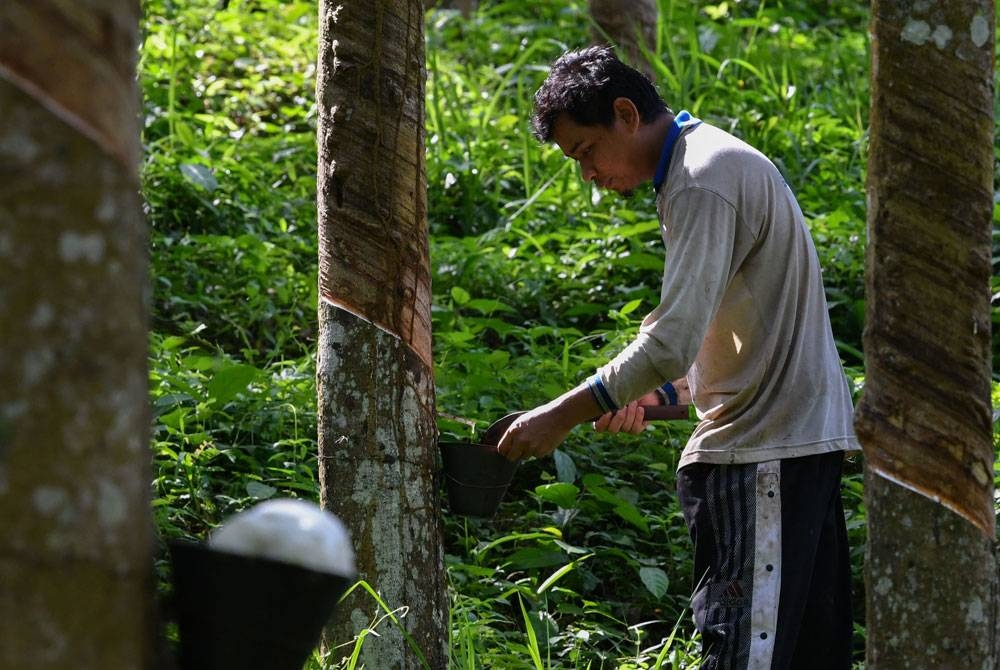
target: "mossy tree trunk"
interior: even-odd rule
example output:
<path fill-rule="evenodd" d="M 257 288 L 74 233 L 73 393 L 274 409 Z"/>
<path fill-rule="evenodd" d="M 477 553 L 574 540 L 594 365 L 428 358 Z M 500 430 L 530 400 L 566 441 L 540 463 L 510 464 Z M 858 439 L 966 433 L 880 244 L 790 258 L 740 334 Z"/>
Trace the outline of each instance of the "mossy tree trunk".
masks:
<path fill-rule="evenodd" d="M 320 2 L 318 181 L 320 280 L 318 371 L 321 504 L 343 518 L 351 531 L 361 575 L 396 613 L 431 668 L 447 667 L 447 612 L 437 483 L 436 432 L 430 322 L 430 281 L 424 146 L 424 41 L 422 0 L 328 1 Z M 387 669 L 422 667 L 418 654 L 410 648 L 400 630 L 386 619 L 365 642 L 361 659 L 365 667 Z M 327 640 L 344 644 L 383 615 L 374 601 L 360 588 L 344 604 Z"/>
<path fill-rule="evenodd" d="M 0 4 L 0 529 L 0 668 L 109 670 L 152 667 L 152 526 L 149 503 L 147 328 L 147 243 L 138 194 L 138 97 L 135 74 L 139 0 L 94 0 L 84 3 L 49 0 L 3 0 Z"/>
<path fill-rule="evenodd" d="M 656 0 L 588 0 L 589 11 L 594 22 L 592 33 L 594 41 L 600 43 L 609 43 L 615 46 L 623 60 L 651 77 L 655 76 L 643 49 L 650 52 L 655 51 L 658 10 Z"/>
<path fill-rule="evenodd" d="M 906 668 L 995 668 L 997 594 L 990 391 L 990 297 L 993 155 L 994 1 L 968 0 L 940 3 L 917 0 L 875 0 L 872 6 L 872 100 L 867 263 L 866 386 L 855 423 L 865 451 L 868 528 L 867 566 L 867 667 L 871 670 Z"/>

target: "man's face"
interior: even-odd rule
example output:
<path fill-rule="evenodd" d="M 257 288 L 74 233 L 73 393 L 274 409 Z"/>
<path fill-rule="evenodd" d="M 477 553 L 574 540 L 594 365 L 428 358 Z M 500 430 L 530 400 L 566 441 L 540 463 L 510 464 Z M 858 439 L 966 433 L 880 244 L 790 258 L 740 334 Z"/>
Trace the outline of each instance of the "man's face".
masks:
<path fill-rule="evenodd" d="M 634 154 L 634 124 L 616 114 L 614 121 L 610 127 L 599 125 L 589 126 L 579 125 L 566 114 L 561 114 L 553 125 L 553 139 L 566 156 L 577 161 L 580 166 L 582 179 L 592 181 L 602 188 L 612 190 L 627 196 L 646 179 L 640 172 L 638 159 Z"/>

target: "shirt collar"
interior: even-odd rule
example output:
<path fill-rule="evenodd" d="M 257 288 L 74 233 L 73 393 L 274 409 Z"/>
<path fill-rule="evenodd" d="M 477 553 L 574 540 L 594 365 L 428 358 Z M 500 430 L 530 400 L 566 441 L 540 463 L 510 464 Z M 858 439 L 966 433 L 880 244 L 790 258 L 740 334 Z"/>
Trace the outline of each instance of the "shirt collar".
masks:
<path fill-rule="evenodd" d="M 694 117 L 686 110 L 682 110 L 675 117 L 672 122 L 662 149 L 656 172 L 654 178 L 653 185 L 655 191 L 659 191 L 665 179 L 676 141 L 684 129 L 690 127 L 694 127 L 700 124 L 702 121 Z"/>

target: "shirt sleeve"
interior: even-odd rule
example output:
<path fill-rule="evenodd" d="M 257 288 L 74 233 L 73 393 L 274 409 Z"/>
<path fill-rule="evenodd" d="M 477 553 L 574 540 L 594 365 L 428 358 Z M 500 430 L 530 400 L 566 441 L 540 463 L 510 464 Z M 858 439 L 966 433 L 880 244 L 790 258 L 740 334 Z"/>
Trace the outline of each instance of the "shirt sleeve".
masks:
<path fill-rule="evenodd" d="M 684 376 L 693 363 L 734 272 L 733 264 L 737 219 L 735 208 L 724 198 L 709 190 L 692 187 L 673 195 L 663 211 L 666 251 L 661 302 L 643 321 L 636 339 L 592 377 L 589 383 L 592 392 L 605 410 L 615 409 L 653 390 L 664 382 Z"/>

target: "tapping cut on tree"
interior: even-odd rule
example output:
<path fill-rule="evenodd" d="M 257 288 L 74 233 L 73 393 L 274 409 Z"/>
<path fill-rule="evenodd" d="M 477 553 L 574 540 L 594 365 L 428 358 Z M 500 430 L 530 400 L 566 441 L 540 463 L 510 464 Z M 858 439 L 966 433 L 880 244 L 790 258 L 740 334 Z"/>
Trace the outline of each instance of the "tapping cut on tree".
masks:
<path fill-rule="evenodd" d="M 912 0 L 876 0 L 872 6 L 871 140 L 868 171 L 868 240 L 866 273 L 865 388 L 856 413 L 856 430 L 865 452 L 865 497 L 868 537 L 865 566 L 867 587 L 867 667 L 871 670 L 902 668 L 997 667 L 997 609 L 991 389 L 990 292 L 994 156 L 994 0 L 929 3 Z"/>
<path fill-rule="evenodd" d="M 317 368 L 320 503 L 343 520 L 355 540 L 359 577 L 371 584 L 392 607 L 408 607 L 408 615 L 400 621 L 406 632 L 392 627 L 366 639 L 360 660 L 368 668 L 446 667 L 447 609 L 441 537 L 442 525 L 436 477 L 437 436 L 431 344 L 429 242 L 426 211 L 423 0 L 323 1 L 321 5 L 317 88 L 318 120 L 319 328 Z M 369 620 L 370 603 L 359 589 L 344 601 L 343 614 L 331 627 L 329 640 L 336 645 L 351 640 Z"/>

